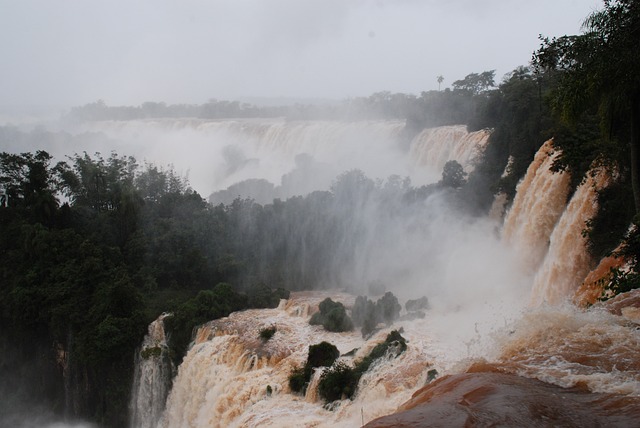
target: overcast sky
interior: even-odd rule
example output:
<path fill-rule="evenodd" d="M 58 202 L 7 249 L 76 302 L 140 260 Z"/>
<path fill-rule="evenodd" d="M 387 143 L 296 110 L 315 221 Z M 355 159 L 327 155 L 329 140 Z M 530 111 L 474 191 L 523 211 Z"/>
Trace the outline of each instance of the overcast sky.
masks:
<path fill-rule="evenodd" d="M 472 72 L 495 69 L 497 80 L 519 65 L 526 65 L 539 44 L 538 33 L 549 36 L 579 33 L 582 20 L 603 3 L 595 0 L 227 0 L 0 0 L 0 105 L 79 105 L 102 99 L 109 105 L 139 104 L 145 101 L 164 101 L 170 103 L 202 103 L 211 98 L 230 99 L 241 97 L 314 97 L 338 99 L 367 95 L 384 90 L 417 94 L 425 90 L 437 89 L 437 75 L 444 76 L 443 88 Z"/>

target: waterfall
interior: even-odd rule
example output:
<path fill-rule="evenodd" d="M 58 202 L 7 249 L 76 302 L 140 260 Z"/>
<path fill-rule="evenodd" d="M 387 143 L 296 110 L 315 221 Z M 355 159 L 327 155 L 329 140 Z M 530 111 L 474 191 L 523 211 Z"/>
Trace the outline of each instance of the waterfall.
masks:
<path fill-rule="evenodd" d="M 548 140 L 537 152 L 524 177 L 516 188 L 516 195 L 512 206 L 507 213 L 502 232 L 503 241 L 514 250 L 521 262 L 526 273 L 533 275 L 533 282 L 530 298 L 531 305 L 536 306 L 542 303 L 557 304 L 572 298 L 578 287 L 594 265 L 588 253 L 586 238 L 582 235 L 587 223 L 597 212 L 597 192 L 608 184 L 609 174 L 602 167 L 591 170 L 576 190 L 568 204 L 566 200 L 569 189 L 569 174 L 562 172 L 553 172 L 549 169 L 560 153 L 554 150 L 552 140 Z M 604 265 L 612 265 L 613 261 L 609 261 Z"/>
<path fill-rule="evenodd" d="M 597 213 L 597 192 L 608 184 L 609 177 L 605 170 L 600 169 L 588 174 L 583 183 L 579 186 L 565 209 L 550 238 L 550 246 L 542 265 L 535 277 L 531 295 L 531 304 L 538 305 L 544 302 L 551 304 L 557 304 L 572 297 L 577 288 L 593 266 L 591 258 L 588 253 L 586 238 L 582 233 L 586 226 L 586 222 Z"/>
<path fill-rule="evenodd" d="M 89 122 L 80 125 L 76 131 L 107 136 L 108 149 L 104 148 L 105 139 L 95 138 L 95 144 L 67 148 L 67 150 L 108 152 L 114 150 L 142 159 L 151 159 L 159 165 L 172 164 L 178 173 L 188 173 L 191 185 L 201 194 L 206 195 L 247 179 L 264 179 L 277 186 L 285 175 L 297 168 L 296 155 L 308 154 L 318 167 L 303 176 L 298 175 L 293 182 L 299 185 L 288 189 L 284 197 L 307 193 L 314 190 L 327 190 L 337 175 L 350 169 L 359 169 L 372 178 L 385 179 L 391 175 L 410 176 L 415 186 L 429 184 L 440 179 L 444 164 L 450 160 L 458 160 L 468 173 L 473 168 L 472 161 L 487 142 L 489 131 L 467 132 L 465 126 L 448 126 L 424 130 L 411 141 L 408 153 L 400 142 L 405 123 L 399 120 L 355 121 L 324 121 L 316 120 L 294 121 L 278 119 L 235 119 L 215 120 L 193 119 L 161 119 Z"/>
<path fill-rule="evenodd" d="M 343 354 L 355 348 L 359 349 L 355 357 L 340 357 L 349 363 L 354 358 L 361 358 L 387 336 L 388 328 L 380 332 L 366 342 L 358 332 L 331 333 L 318 326 L 309 325 L 310 316 L 303 309 L 310 306 L 315 307 L 327 296 L 351 306 L 354 300 L 353 296 L 337 293 L 301 292 L 292 294 L 287 304 L 274 309 L 248 310 L 234 313 L 227 317 L 207 323 L 198 330 L 194 346 L 189 351 L 179 369 L 160 426 L 165 427 L 258 427 L 305 426 L 327 427 L 338 426 L 360 426 L 363 410 L 365 419 L 369 420 L 393 411 L 401 403 L 410 397 L 412 391 L 426 381 L 427 372 L 431 367 L 428 345 L 422 335 L 426 324 L 422 319 L 406 325 L 404 335 L 413 344 L 399 357 L 381 362 L 362 379 L 359 394 L 352 400 L 341 400 L 333 411 L 325 410 L 316 391 L 321 369 L 316 371 L 305 396 L 296 395 L 289 390 L 288 377 L 293 368 L 305 364 L 308 345 L 328 341 L 334 344 Z M 276 326 L 276 334 L 267 341 L 260 340 L 259 331 L 266 326 Z"/>
<path fill-rule="evenodd" d="M 155 428 L 161 416 L 170 387 L 173 369 L 168 353 L 167 340 L 164 329 L 164 319 L 173 315 L 169 313 L 164 313 L 149 325 L 148 332 L 143 341 L 141 348 L 136 354 L 134 377 L 130 407 L 130 428 Z"/>
<path fill-rule="evenodd" d="M 468 133 L 465 125 L 447 126 L 425 129 L 415 137 L 411 143 L 410 156 L 417 165 L 426 166 L 440 173 L 447 161 L 456 160 L 462 165 L 466 172 L 470 172 L 473 168 L 473 162 L 487 143 L 490 131 L 484 130 Z"/>
<path fill-rule="evenodd" d="M 516 195 L 512 206 L 507 213 L 502 232 L 505 243 L 511 247 L 521 260 L 523 270 L 529 274 L 535 273 L 544 259 L 549 247 L 549 240 L 552 232 L 564 210 L 569 189 L 569 174 L 562 172 L 554 173 L 549 170 L 559 153 L 553 151 L 552 140 L 549 140 L 538 150 L 523 179 L 516 187 Z"/>

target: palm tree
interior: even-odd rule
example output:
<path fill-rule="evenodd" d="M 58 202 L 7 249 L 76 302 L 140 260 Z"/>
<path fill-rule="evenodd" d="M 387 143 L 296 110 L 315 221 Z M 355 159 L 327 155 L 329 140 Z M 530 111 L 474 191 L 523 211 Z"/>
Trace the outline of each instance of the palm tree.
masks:
<path fill-rule="evenodd" d="M 440 86 L 444 79 L 445 78 L 441 75 L 437 76 L 437 81 L 439 86 L 438 89 L 440 92 Z"/>

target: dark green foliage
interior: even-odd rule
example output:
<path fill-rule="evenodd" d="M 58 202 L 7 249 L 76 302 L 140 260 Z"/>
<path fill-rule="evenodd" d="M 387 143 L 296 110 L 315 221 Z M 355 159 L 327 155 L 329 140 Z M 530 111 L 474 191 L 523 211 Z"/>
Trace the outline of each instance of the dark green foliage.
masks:
<path fill-rule="evenodd" d="M 304 366 L 299 368 L 295 368 L 289 376 L 288 380 L 290 389 L 295 392 L 304 394 L 308 380 L 305 375 L 305 370 Z"/>
<path fill-rule="evenodd" d="M 352 310 L 352 315 L 353 321 L 356 326 L 361 326 L 361 331 L 363 338 L 372 333 L 380 322 L 384 322 L 389 325 L 398 318 L 401 308 L 396 297 L 390 292 L 386 292 L 375 304 L 366 297 L 362 296 L 357 297 Z"/>
<path fill-rule="evenodd" d="M 467 92 L 474 95 L 487 91 L 490 88 L 495 86 L 494 77 L 495 79 L 495 70 L 478 73 L 472 73 L 468 75 L 463 79 L 454 81 L 452 85 L 454 91 L 458 91 Z"/>
<path fill-rule="evenodd" d="M 367 297 L 363 296 L 357 296 L 354 304 L 352 308 L 351 317 L 355 326 L 359 326 L 363 325 L 365 319 L 367 314 L 375 311 L 375 305 Z"/>
<path fill-rule="evenodd" d="M 601 300 L 606 300 L 619 294 L 640 288 L 640 273 L 624 271 L 616 268 L 611 270 L 611 275 L 609 280 L 605 283 L 602 295 Z"/>
<path fill-rule="evenodd" d="M 342 399 L 343 397 L 351 399 L 355 393 L 360 377 L 354 370 L 345 363 L 339 362 L 322 373 L 318 387 L 318 392 L 320 396 L 328 402 Z"/>
<path fill-rule="evenodd" d="M 272 327 L 266 327 L 260 330 L 259 335 L 261 339 L 265 342 L 271 339 L 277 330 L 278 329 L 274 326 L 270 326 Z"/>
<path fill-rule="evenodd" d="M 405 307 L 408 312 L 417 311 L 424 309 L 429 309 L 429 304 L 428 299 L 426 296 L 420 297 L 422 298 L 411 300 L 411 299 L 406 302 Z"/>
<path fill-rule="evenodd" d="M 353 322 L 346 313 L 346 310 L 343 304 L 339 302 L 335 302 L 328 297 L 319 304 L 319 311 L 312 316 L 310 320 L 310 325 L 322 325 L 327 331 L 338 332 L 349 331 L 353 329 Z"/>
<path fill-rule="evenodd" d="M 396 357 L 405 351 L 407 347 L 406 341 L 397 330 L 394 330 L 388 334 L 384 342 L 382 342 L 375 347 L 365 358 L 356 364 L 355 370 L 361 373 L 366 372 L 374 361 L 384 356 L 392 345 L 397 347 L 397 354 L 393 356 Z"/>
<path fill-rule="evenodd" d="M 398 299 L 390 292 L 386 292 L 384 296 L 379 299 L 376 303 L 376 310 L 380 317 L 382 321 L 389 325 L 393 323 L 393 321 L 397 319 L 401 310 L 401 306 L 398 302 Z"/>
<path fill-rule="evenodd" d="M 636 216 L 630 229 L 628 234 L 625 236 L 620 249 L 616 254 L 617 256 L 621 256 L 628 260 L 637 273 L 640 261 L 640 219 Z"/>
<path fill-rule="evenodd" d="M 430 369 L 427 373 L 427 383 L 429 383 L 436 379 L 438 375 L 438 373 L 436 369 Z"/>
<path fill-rule="evenodd" d="M 307 362 L 305 367 L 312 368 L 325 366 L 327 367 L 331 366 L 340 355 L 340 354 L 336 346 L 330 343 L 324 341 L 318 344 L 309 346 Z"/>
<path fill-rule="evenodd" d="M 346 398 L 351 399 L 355 393 L 361 376 L 370 368 L 374 361 L 384 356 L 391 347 L 395 347 L 397 353 L 392 356 L 396 357 L 406 350 L 406 341 L 397 330 L 393 330 L 387 337 L 384 342 L 379 344 L 364 358 L 360 361 L 352 368 L 345 363 L 339 362 L 323 372 L 318 385 L 318 391 L 321 397 L 329 402 Z"/>
<path fill-rule="evenodd" d="M 174 316 L 165 320 L 165 329 L 171 336 L 170 347 L 177 364 L 181 361 L 183 355 L 186 351 L 191 340 L 194 328 L 211 320 L 227 316 L 232 312 L 249 308 L 249 297 L 233 290 L 229 284 L 221 283 L 209 290 L 201 290 L 192 298 L 186 301 L 173 310 Z"/>
<path fill-rule="evenodd" d="M 271 396 L 273 391 L 271 385 L 267 385 L 266 390 L 266 392 L 267 396 Z"/>
<path fill-rule="evenodd" d="M 446 187 L 459 188 L 466 182 L 464 177 L 467 175 L 460 163 L 454 160 L 452 160 L 447 162 L 444 166 L 442 174 L 442 185 Z"/>
<path fill-rule="evenodd" d="M 140 356 L 144 359 L 146 359 L 154 357 L 159 357 L 162 353 L 162 348 L 158 346 L 147 348 L 143 349 L 140 353 Z"/>
<path fill-rule="evenodd" d="M 279 304 L 281 298 L 287 299 L 289 296 L 289 291 L 282 289 L 273 290 L 263 283 L 259 283 L 248 290 L 249 298 L 249 306 L 255 308 L 276 308 Z"/>
<path fill-rule="evenodd" d="M 640 269 L 640 231 L 638 218 L 636 216 L 629 231 L 625 236 L 618 250 L 613 253 L 614 256 L 621 257 L 628 261 L 630 267 L 630 271 L 624 271 L 616 268 L 611 270 L 610 280 L 604 281 L 602 300 L 605 300 L 618 294 L 640 288 L 640 274 L 638 273 Z"/>
<path fill-rule="evenodd" d="M 313 374 L 313 369 L 319 367 L 330 367 L 340 355 L 336 346 L 325 341 L 318 344 L 309 346 L 307 361 L 303 367 L 294 369 L 289 377 L 289 385 L 292 391 L 301 393 L 305 392 L 308 384 Z"/>
<path fill-rule="evenodd" d="M 588 220 L 583 233 L 588 237 L 588 248 L 590 253 L 595 259 L 599 259 L 610 254 L 619 244 L 632 221 L 635 211 L 632 201 L 629 197 L 631 191 L 629 182 L 618 180 L 598 192 L 598 211 L 592 219 Z"/>

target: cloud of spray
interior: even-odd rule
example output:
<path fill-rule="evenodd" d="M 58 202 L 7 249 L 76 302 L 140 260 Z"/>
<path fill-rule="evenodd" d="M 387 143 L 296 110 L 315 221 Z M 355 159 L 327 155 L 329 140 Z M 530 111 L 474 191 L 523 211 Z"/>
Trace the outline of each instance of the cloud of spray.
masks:
<path fill-rule="evenodd" d="M 345 282 L 364 284 L 370 281 L 380 281 L 402 301 L 427 296 L 432 308 L 429 315 L 431 327 L 441 340 L 459 348 L 506 325 L 521 313 L 532 280 L 519 269 L 513 254 L 502 243 L 497 232 L 499 225 L 492 220 L 467 217 L 452 205 L 456 200 L 455 192 L 445 191 L 435 193 L 423 201 L 407 204 L 400 200 L 370 199 L 353 213 L 361 233 L 354 251 L 354 264 L 347 270 Z M 486 349 L 478 349 L 482 354 Z"/>
<path fill-rule="evenodd" d="M 462 214 L 455 208 L 455 192 L 433 192 L 428 198 L 408 203 L 404 197 L 410 183 L 401 177 L 411 177 L 413 187 L 437 181 L 442 174 L 423 161 L 417 166 L 413 151 L 401 151 L 397 138 L 403 122 L 324 122 L 320 121 L 288 122 L 279 119 L 206 121 L 189 119 L 158 120 L 90 123 L 58 133 L 51 144 L 58 155 L 84 151 L 107 153 L 111 150 L 159 165 L 172 164 L 178 174 L 188 174 L 191 186 L 205 198 L 213 190 L 221 190 L 245 180 L 254 179 L 263 194 L 268 187 L 261 179 L 273 184 L 274 196 L 284 199 L 316 190 L 333 190 L 330 204 L 319 205 L 320 220 L 309 218 L 300 224 L 291 226 L 284 239 L 299 242 L 305 233 L 310 245 L 320 239 L 333 239 L 327 246 L 331 279 L 326 286 L 340 286 L 365 294 L 369 283 L 379 281 L 403 300 L 427 296 L 438 313 L 443 335 L 458 343 L 461 337 L 470 341 L 480 330 L 489 331 L 497 324 L 502 325 L 520 308 L 530 280 L 516 269 L 510 253 L 502 246 L 496 232 L 498 225 L 487 220 L 473 219 Z M 340 194 L 338 174 L 358 168 L 374 190 L 354 195 L 348 187 Z M 337 234 L 328 237 L 311 228 L 334 219 L 339 227 Z M 317 268 L 320 262 L 308 256 L 302 269 Z M 279 249 L 275 245 L 263 248 L 266 261 Z M 233 188 L 229 197 L 241 196 L 246 189 Z M 306 252 L 304 241 L 300 252 Z M 257 202 L 270 202 L 268 197 Z"/>
<path fill-rule="evenodd" d="M 163 119 L 140 121 L 104 121 L 64 127 L 64 142 L 49 145 L 57 157 L 86 151 L 90 154 L 99 150 L 104 156 L 115 150 L 118 154 L 134 156 L 139 162 L 145 161 L 158 165 L 172 164 L 178 174 L 187 175 L 192 187 L 204 197 L 244 180 L 253 179 L 264 179 L 277 186 L 282 185 L 284 193 L 278 196 L 283 198 L 316 190 L 328 190 L 332 180 L 341 172 L 355 168 L 363 170 L 370 178 L 384 178 L 393 174 L 405 175 L 419 172 L 419 184 L 425 184 L 438 176 L 439 172 L 432 171 L 424 178 L 425 167 L 417 168 L 409 157 L 399 149 L 396 137 L 405 124 L 401 121 L 355 122 L 334 122 L 316 121 L 288 122 L 282 119 L 261 119 L 208 121 L 195 119 Z M 34 139 L 33 149 L 41 148 Z M 299 154 L 306 154 L 307 158 L 299 158 Z M 322 170 L 316 167 L 322 163 Z"/>

